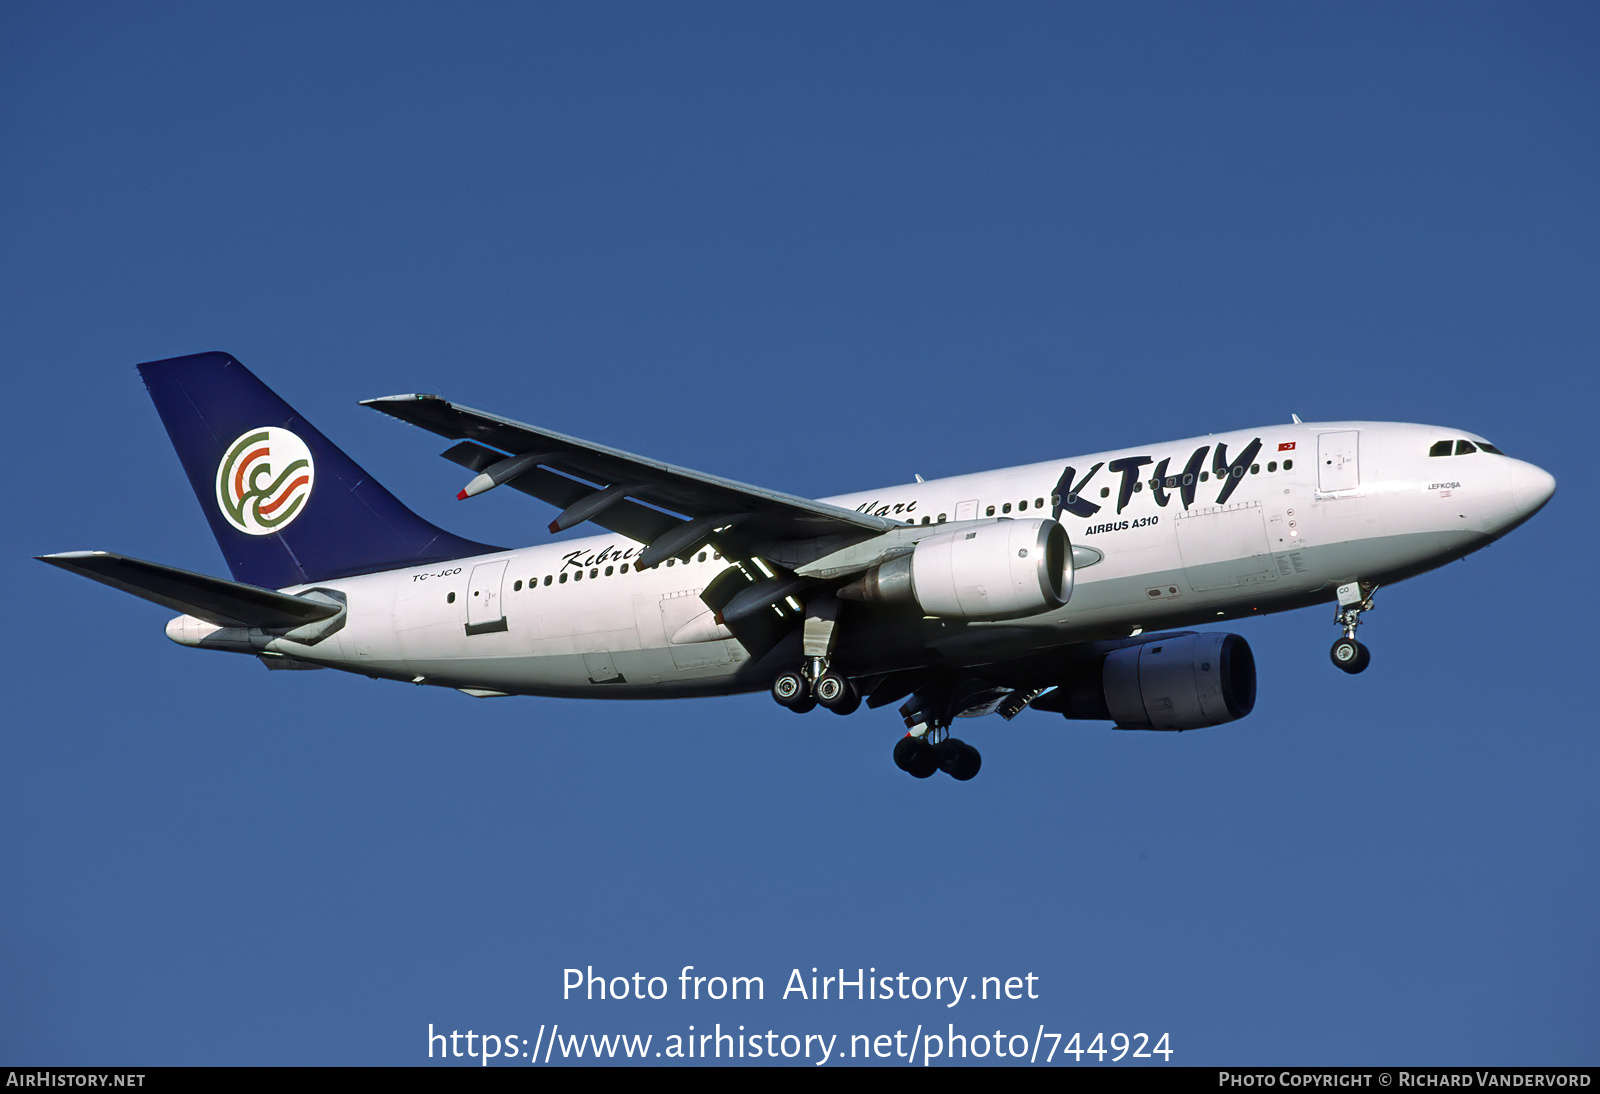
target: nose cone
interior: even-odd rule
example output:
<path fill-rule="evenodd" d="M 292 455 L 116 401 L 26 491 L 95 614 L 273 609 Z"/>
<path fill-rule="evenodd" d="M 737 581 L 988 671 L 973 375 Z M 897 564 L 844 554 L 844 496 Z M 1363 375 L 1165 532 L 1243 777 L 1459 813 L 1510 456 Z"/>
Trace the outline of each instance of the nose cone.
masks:
<path fill-rule="evenodd" d="M 1515 461 L 1512 479 L 1512 494 L 1517 511 L 1518 522 L 1525 521 L 1539 511 L 1552 497 L 1556 488 L 1556 481 L 1550 473 L 1530 463 Z"/>

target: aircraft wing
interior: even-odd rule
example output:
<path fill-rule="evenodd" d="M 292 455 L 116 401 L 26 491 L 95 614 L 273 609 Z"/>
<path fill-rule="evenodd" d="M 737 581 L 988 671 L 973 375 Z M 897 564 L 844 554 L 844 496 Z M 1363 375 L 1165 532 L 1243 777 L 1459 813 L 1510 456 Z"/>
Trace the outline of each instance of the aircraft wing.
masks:
<path fill-rule="evenodd" d="M 646 565 L 691 552 L 706 542 L 763 542 L 843 536 L 859 539 L 901 526 L 901 522 L 709 475 L 454 404 L 436 395 L 412 394 L 365 400 L 363 404 L 460 443 L 444 453 L 445 457 L 480 473 L 462 492 L 463 497 L 503 483 L 563 509 L 550 526 L 553 533 L 587 520 L 651 546 L 641 561 Z"/>

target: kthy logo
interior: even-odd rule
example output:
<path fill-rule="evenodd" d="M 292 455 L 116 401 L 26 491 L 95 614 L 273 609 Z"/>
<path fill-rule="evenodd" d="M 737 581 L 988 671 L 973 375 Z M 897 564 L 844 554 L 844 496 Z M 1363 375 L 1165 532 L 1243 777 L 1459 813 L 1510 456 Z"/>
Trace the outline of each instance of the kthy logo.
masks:
<path fill-rule="evenodd" d="M 218 505 L 231 526 L 249 535 L 264 535 L 283 530 L 302 511 L 314 485 L 314 466 L 311 452 L 297 435 L 280 427 L 262 427 L 243 434 L 230 445 L 218 468 L 216 488 Z"/>

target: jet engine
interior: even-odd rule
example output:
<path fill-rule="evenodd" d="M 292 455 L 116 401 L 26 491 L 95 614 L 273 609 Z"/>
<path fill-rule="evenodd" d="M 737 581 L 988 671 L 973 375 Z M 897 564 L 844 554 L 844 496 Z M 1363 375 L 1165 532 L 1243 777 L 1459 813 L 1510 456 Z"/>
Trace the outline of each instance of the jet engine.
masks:
<path fill-rule="evenodd" d="M 1252 651 L 1243 636 L 1217 632 L 1181 633 L 1145 636 L 1079 666 L 1054 690 L 1032 703 L 1035 709 L 1055 711 L 1070 719 L 1112 719 L 1121 729 L 1188 730 L 1223 724 L 1245 716 L 1253 709 L 1256 693 L 1256 670 Z"/>
<path fill-rule="evenodd" d="M 916 604 L 926 615 L 973 620 L 996 620 L 1017 618 L 1054 610 L 1069 601 L 1072 584 L 1071 548 L 1064 528 L 1052 519 L 1003 520 L 961 528 L 919 539 L 909 551 L 872 567 L 862 577 L 837 591 L 842 599 L 882 603 Z"/>

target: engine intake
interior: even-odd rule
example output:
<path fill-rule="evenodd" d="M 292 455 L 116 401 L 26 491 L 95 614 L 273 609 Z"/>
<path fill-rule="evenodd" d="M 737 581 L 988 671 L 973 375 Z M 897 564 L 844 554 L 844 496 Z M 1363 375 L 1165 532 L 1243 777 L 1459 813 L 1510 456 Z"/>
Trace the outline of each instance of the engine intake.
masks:
<path fill-rule="evenodd" d="M 1001 520 L 918 539 L 911 551 L 873 567 L 858 580 L 838 590 L 840 598 L 870 602 L 915 604 L 927 615 L 975 620 L 996 620 L 1017 618 L 1054 610 L 1069 601 L 1072 585 L 1072 554 L 1067 535 L 1059 523 L 1051 519 Z"/>

